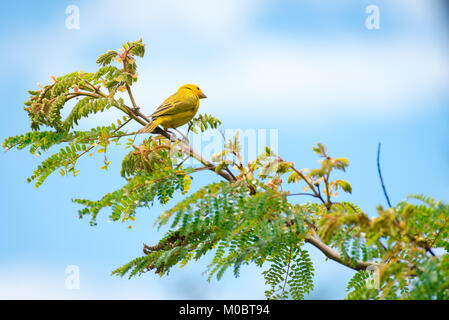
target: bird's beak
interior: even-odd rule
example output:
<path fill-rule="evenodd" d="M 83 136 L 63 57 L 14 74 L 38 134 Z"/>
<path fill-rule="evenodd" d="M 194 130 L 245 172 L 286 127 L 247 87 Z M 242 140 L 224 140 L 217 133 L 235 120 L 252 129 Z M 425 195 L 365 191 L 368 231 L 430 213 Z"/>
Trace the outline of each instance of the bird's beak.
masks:
<path fill-rule="evenodd" d="M 202 91 L 199 96 L 200 99 L 207 98 L 207 97 Z"/>

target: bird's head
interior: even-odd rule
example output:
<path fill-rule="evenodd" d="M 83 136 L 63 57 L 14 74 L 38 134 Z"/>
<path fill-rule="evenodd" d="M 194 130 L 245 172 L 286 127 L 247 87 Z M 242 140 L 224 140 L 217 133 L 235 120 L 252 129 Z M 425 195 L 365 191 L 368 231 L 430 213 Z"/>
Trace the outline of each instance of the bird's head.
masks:
<path fill-rule="evenodd" d="M 180 89 L 188 89 L 192 91 L 197 95 L 199 99 L 206 98 L 207 98 L 206 96 L 198 86 L 191 84 L 185 84 L 187 85 L 183 85 Z"/>

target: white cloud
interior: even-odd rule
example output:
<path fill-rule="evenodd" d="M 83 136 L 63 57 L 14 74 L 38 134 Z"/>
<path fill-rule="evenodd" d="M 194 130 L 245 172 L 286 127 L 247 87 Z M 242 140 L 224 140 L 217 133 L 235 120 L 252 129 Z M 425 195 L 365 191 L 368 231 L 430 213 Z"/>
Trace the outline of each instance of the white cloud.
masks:
<path fill-rule="evenodd" d="M 220 1 L 198 0 L 182 1 L 174 0 L 156 1 L 138 0 L 123 6 L 123 1 L 100 1 L 82 7 L 88 21 L 105 24 L 105 29 L 109 28 L 111 17 L 115 19 L 116 29 L 134 31 L 139 30 L 143 33 L 156 31 L 162 36 L 175 31 L 197 37 L 204 37 L 204 40 L 215 38 L 219 41 L 227 34 L 246 28 L 249 22 L 248 17 L 255 14 L 261 3 L 253 0 L 234 0 Z M 169 38 L 175 42 L 180 40 Z"/>
<path fill-rule="evenodd" d="M 332 41 L 325 42 L 310 38 L 302 39 L 290 34 L 273 34 L 269 36 L 250 24 L 265 5 L 254 1 L 212 1 L 198 0 L 181 2 L 172 0 L 168 1 L 135 1 L 124 6 L 119 2 L 80 3 L 81 23 L 79 46 L 66 48 L 52 41 L 52 37 L 24 39 L 23 35 L 12 42 L 19 52 L 29 55 L 29 49 L 35 47 L 37 53 L 23 60 L 28 71 L 40 75 L 67 69 L 68 62 L 72 63 L 78 54 L 85 51 L 99 36 L 119 30 L 144 37 L 150 48 L 139 69 L 140 79 L 134 90 L 138 102 L 148 114 L 183 83 L 198 83 L 210 98 L 202 104 L 204 112 L 218 113 L 222 116 L 232 115 L 236 113 L 271 118 L 274 107 L 278 115 L 304 116 L 325 114 L 331 116 L 337 114 L 388 117 L 427 108 L 431 100 L 445 92 L 449 77 L 448 59 L 443 45 L 420 38 L 400 37 L 370 41 L 366 35 L 357 37 L 342 35 Z M 417 12 L 418 2 L 414 1 L 395 8 L 414 21 L 429 23 L 425 18 L 431 16 L 435 6 L 428 6 L 424 17 Z M 62 28 L 59 37 L 65 37 L 67 31 Z M 41 34 L 46 27 L 40 30 L 34 32 Z M 52 56 L 45 56 L 45 52 L 50 52 Z"/>
<path fill-rule="evenodd" d="M 378 116 L 397 116 L 417 108 L 428 108 L 427 102 L 444 93 L 449 79 L 449 71 L 448 59 L 435 47 L 419 47 L 411 43 L 396 45 L 391 43 L 385 44 L 341 43 L 322 45 L 304 42 L 301 46 L 290 43 L 277 43 L 266 41 L 256 43 L 243 47 L 233 55 L 200 65 L 171 68 L 169 64 L 159 66 L 150 70 L 141 70 L 141 74 L 146 75 L 136 87 L 136 95 L 149 110 L 154 107 L 184 82 L 194 82 L 202 86 L 209 99 L 203 102 L 205 111 L 215 107 L 228 114 L 250 114 L 255 116 L 270 117 L 273 109 L 279 114 L 289 114 L 294 116 L 327 114 L 332 115 L 344 113 L 353 115 Z"/>
<path fill-rule="evenodd" d="M 170 1 L 163 4 L 151 2 L 139 3 L 140 14 L 123 22 L 126 28 L 132 29 L 138 24 L 150 33 L 156 28 L 167 40 L 167 50 L 174 50 L 173 43 L 179 37 L 203 38 L 214 43 L 210 46 L 197 48 L 201 57 L 196 59 L 190 55 L 187 61 L 182 56 L 193 49 L 187 47 L 176 56 L 170 53 L 166 59 L 160 57 L 140 69 L 141 77 L 134 90 L 138 100 L 148 114 L 183 83 L 195 83 L 201 86 L 210 98 L 202 103 L 204 112 L 217 112 L 224 116 L 238 114 L 264 118 L 272 116 L 273 109 L 280 115 L 304 116 L 325 114 L 329 116 L 340 114 L 355 116 L 378 117 L 400 116 L 405 112 L 414 112 L 427 109 L 433 100 L 445 92 L 449 78 L 449 63 L 444 45 L 421 38 L 394 36 L 381 40 L 370 40 L 366 35 L 357 37 L 342 35 L 333 41 L 327 42 L 309 38 L 301 39 L 293 35 L 275 34 L 270 36 L 257 29 L 252 29 L 251 23 L 264 6 L 251 1 L 208 2 L 198 1 L 177 3 Z M 424 15 L 417 8 L 423 6 L 418 0 L 388 7 L 383 5 L 383 10 L 395 8 L 402 13 L 402 17 L 429 26 L 437 8 L 435 4 L 427 6 Z M 174 23 L 171 16 L 182 29 L 182 33 L 172 32 Z M 202 59 L 203 50 L 209 50 L 214 59 Z M 153 59 L 151 51 L 145 59 Z M 133 16 L 125 12 L 124 17 Z"/>

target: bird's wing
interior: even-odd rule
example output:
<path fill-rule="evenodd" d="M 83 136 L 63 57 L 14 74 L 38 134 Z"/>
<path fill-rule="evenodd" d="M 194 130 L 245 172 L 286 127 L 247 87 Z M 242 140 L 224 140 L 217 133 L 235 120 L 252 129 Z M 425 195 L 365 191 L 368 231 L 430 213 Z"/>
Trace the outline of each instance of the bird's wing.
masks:
<path fill-rule="evenodd" d="M 171 115 L 191 110 L 195 108 L 197 100 L 194 94 L 183 94 L 175 93 L 166 99 L 151 115 L 152 119 L 160 116 L 164 116 Z"/>

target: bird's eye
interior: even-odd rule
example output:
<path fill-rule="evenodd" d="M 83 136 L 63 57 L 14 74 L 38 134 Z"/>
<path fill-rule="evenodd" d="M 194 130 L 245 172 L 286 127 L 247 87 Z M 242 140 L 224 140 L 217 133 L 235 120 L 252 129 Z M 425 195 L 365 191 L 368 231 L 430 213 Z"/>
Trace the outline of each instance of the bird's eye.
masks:
<path fill-rule="evenodd" d="M 199 87 L 196 87 L 197 90 L 200 90 Z"/>

